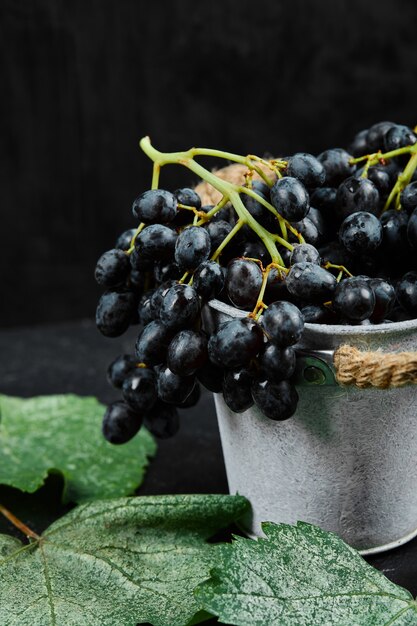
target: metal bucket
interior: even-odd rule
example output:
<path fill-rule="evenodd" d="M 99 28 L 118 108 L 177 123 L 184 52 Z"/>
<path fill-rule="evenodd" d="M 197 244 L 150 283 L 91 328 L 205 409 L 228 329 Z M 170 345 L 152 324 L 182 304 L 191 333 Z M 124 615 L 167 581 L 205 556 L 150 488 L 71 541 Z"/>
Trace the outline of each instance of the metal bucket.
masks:
<path fill-rule="evenodd" d="M 253 515 L 242 529 L 249 535 L 262 537 L 261 521 L 293 523 L 302 520 L 336 533 L 363 554 L 377 553 L 400 545 L 417 535 L 417 387 L 411 386 L 388 390 L 344 388 L 337 385 L 331 365 L 333 350 L 344 343 L 361 349 L 393 352 L 417 350 L 417 320 L 403 322 L 370 326 L 347 326 L 306 324 L 300 351 L 297 385 L 300 400 L 295 416 L 284 422 L 276 422 L 264 417 L 255 406 L 241 414 L 235 414 L 225 405 L 221 393 L 214 396 L 230 492 L 245 495 L 252 503 Z M 247 314 L 218 301 L 210 301 L 207 323 L 211 325 Z"/>

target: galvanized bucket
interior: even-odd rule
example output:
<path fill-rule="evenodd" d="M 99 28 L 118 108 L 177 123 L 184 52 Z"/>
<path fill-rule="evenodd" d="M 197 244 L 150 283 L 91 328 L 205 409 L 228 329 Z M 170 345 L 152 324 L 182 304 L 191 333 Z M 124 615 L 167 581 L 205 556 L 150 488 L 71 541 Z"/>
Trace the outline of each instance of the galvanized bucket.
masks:
<path fill-rule="evenodd" d="M 285 422 L 275 422 L 265 417 L 254 407 L 242 414 L 235 414 L 225 405 L 221 393 L 214 396 L 230 492 L 245 495 L 252 504 L 253 514 L 242 529 L 249 535 L 262 536 L 261 521 L 293 523 L 302 520 L 336 533 L 363 554 L 377 553 L 401 545 L 417 535 L 417 387 L 412 385 L 388 390 L 348 388 L 339 386 L 335 380 L 332 362 L 333 351 L 343 343 L 365 350 L 381 349 L 386 352 L 417 351 L 417 320 L 371 326 L 347 326 L 306 324 L 302 344 L 297 346 L 300 356 L 296 382 L 300 400 L 295 416 Z M 215 300 L 210 302 L 206 323 L 212 326 L 245 313 Z"/>

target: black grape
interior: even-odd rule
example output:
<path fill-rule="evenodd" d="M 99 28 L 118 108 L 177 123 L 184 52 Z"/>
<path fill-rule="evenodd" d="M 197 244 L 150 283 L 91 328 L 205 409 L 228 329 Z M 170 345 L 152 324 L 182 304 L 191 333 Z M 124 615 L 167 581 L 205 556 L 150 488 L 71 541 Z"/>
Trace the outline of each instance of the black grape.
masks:
<path fill-rule="evenodd" d="M 271 304 L 264 313 L 262 319 L 262 325 L 267 335 L 271 342 L 280 347 L 286 347 L 296 344 L 300 339 L 302 335 L 304 327 L 304 321 L 301 312 L 294 304 L 283 301 L 279 301 Z"/>
<path fill-rule="evenodd" d="M 122 284 L 126 278 L 130 270 L 130 263 L 129 258 L 124 251 L 117 249 L 113 249 L 104 253 L 98 260 L 95 270 L 95 277 L 96 281 L 100 286 L 108 288 L 116 287 Z"/>
<path fill-rule="evenodd" d="M 225 285 L 228 296 L 233 304 L 237 307 L 248 310 L 252 309 L 255 305 L 257 301 L 263 278 L 262 272 L 258 263 L 244 259 L 234 259 L 228 264 Z"/>
<path fill-rule="evenodd" d="M 298 222 L 306 217 L 310 206 L 308 193 L 304 185 L 297 179 L 293 177 L 287 176 L 281 178 L 276 181 L 271 189 L 271 202 L 280 215 L 291 222 Z"/>
<path fill-rule="evenodd" d="M 162 301 L 160 311 L 160 319 L 166 327 L 172 330 L 179 330 L 193 324 L 200 312 L 200 304 L 198 295 L 195 289 L 189 285 L 181 284 L 176 284 L 168 289 Z"/>
<path fill-rule="evenodd" d="M 252 377 L 248 369 L 244 368 L 225 372 L 222 389 L 224 401 L 229 408 L 236 413 L 240 413 L 249 409 L 253 404 L 253 400 L 251 392 L 251 387 Z"/>
<path fill-rule="evenodd" d="M 210 236 L 206 229 L 195 226 L 191 226 L 184 229 L 179 235 L 175 245 L 175 261 L 183 271 L 196 269 L 199 264 L 208 259 L 211 248 L 211 241 Z"/>
<path fill-rule="evenodd" d="M 205 364 L 208 358 L 207 345 L 207 337 L 201 332 L 196 332 L 192 330 L 182 330 L 174 337 L 169 346 L 167 356 L 167 363 L 170 369 L 177 375 L 186 376 L 193 374 Z"/>
<path fill-rule="evenodd" d="M 145 191 L 133 202 L 132 210 L 134 217 L 146 224 L 166 224 L 172 221 L 175 217 L 177 213 L 177 200 L 173 194 L 168 191 L 159 189 Z"/>
<path fill-rule="evenodd" d="M 96 312 L 96 326 L 102 334 L 108 337 L 117 337 L 123 334 L 129 326 L 136 311 L 137 299 L 136 295 L 130 291 L 118 290 L 120 291 L 107 291 L 101 297 L 98 304 Z"/>
<path fill-rule="evenodd" d="M 127 404 L 121 401 L 117 401 L 110 405 L 107 409 L 103 418 L 102 431 L 106 440 L 113 444 L 122 444 L 127 442 L 135 436 L 139 430 L 142 424 L 142 417 L 131 410 Z"/>
<path fill-rule="evenodd" d="M 294 414 L 296 410 L 298 401 L 298 395 L 294 386 L 287 381 L 273 383 L 267 380 L 255 380 L 252 384 L 252 394 L 254 401 L 263 414 L 265 416 L 273 420 L 280 421 L 286 420 Z"/>
<path fill-rule="evenodd" d="M 232 369 L 248 365 L 252 359 L 257 355 L 263 344 L 263 334 L 259 325 L 253 320 L 249 318 L 233 319 L 222 324 L 218 329 L 210 338 L 208 346 L 209 357 L 215 365 Z"/>

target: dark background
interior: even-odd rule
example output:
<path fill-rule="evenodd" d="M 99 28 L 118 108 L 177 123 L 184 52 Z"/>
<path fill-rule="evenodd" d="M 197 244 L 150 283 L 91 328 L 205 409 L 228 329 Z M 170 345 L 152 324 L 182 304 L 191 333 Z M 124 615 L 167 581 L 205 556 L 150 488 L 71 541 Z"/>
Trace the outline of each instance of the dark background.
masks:
<path fill-rule="evenodd" d="M 156 146 L 167 151 L 202 145 L 240 152 L 284 154 L 301 149 L 315 153 L 328 146 L 345 146 L 356 131 L 384 118 L 410 124 L 416 124 L 417 78 L 416 30 L 417 4 L 414 0 L 345 1 L 267 0 L 260 4 L 247 0 L 182 0 L 162 2 L 139 0 L 0 0 L 0 126 L 1 304 L 0 325 L 27 325 L 93 316 L 98 294 L 92 275 L 97 256 L 112 245 L 118 232 L 134 225 L 130 212 L 131 200 L 150 185 L 150 165 L 138 149 L 138 139 L 148 133 Z M 162 184 L 172 189 L 193 179 L 174 168 L 163 175 Z"/>
<path fill-rule="evenodd" d="M 198 145 L 238 152 L 283 155 L 299 150 L 316 153 L 328 147 L 345 147 L 356 132 L 384 118 L 412 125 L 417 124 L 417 3 L 413 0 L 321 0 L 266 0 L 258 4 L 248 0 L 182 0 L 158 2 L 129 0 L 0 0 L 0 301 L 0 346 L 1 392 L 22 396 L 68 392 L 97 395 L 104 403 L 119 397 L 106 383 L 104 373 L 109 361 L 119 353 L 132 351 L 135 329 L 112 342 L 101 337 L 90 321 L 69 321 L 93 317 L 99 292 L 92 277 L 97 256 L 112 246 L 119 232 L 135 225 L 129 211 L 134 197 L 150 185 L 151 165 L 138 148 L 139 138 L 149 133 L 155 146 L 165 150 L 179 150 Z M 228 492 L 211 395 L 204 392 L 200 404 L 183 416 L 179 436 L 160 443 L 156 459 L 151 464 L 140 494 Z M 62 484 L 55 485 L 52 475 L 39 496 L 21 496 L 13 489 L 0 488 L 0 499 L 38 532 L 64 511 L 58 502 Z M 396 582 L 417 594 L 417 539 L 403 547 L 369 560 Z M 187 173 L 175 168 L 163 172 L 161 183 L 171 189 L 194 182 Z M 4 521 L 1 530 L 13 531 Z"/>

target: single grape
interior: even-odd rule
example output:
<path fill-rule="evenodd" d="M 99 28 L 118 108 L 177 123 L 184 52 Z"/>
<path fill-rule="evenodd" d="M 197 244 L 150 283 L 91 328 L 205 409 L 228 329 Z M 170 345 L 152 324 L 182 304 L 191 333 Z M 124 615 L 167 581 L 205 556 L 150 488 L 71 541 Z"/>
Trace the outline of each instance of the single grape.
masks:
<path fill-rule="evenodd" d="M 193 374 L 205 364 L 208 358 L 207 347 L 207 336 L 201 332 L 197 332 L 190 330 L 182 330 L 174 337 L 169 346 L 167 357 L 167 364 L 171 371 L 180 376 L 188 376 Z"/>
<path fill-rule="evenodd" d="M 242 202 L 246 208 L 253 217 L 259 221 L 267 210 L 257 199 L 250 195 L 245 192 L 241 192 L 239 195 Z M 252 189 L 260 198 L 265 199 L 265 195 L 257 189 Z"/>
<path fill-rule="evenodd" d="M 321 256 L 324 264 L 325 263 L 329 262 L 336 265 L 341 265 L 349 268 L 353 262 L 353 258 L 343 245 L 338 241 L 331 241 L 325 246 L 320 247 L 319 250 Z"/>
<path fill-rule="evenodd" d="M 167 262 L 163 263 L 160 263 L 154 266 L 154 277 L 157 283 L 163 283 L 169 280 L 179 280 L 183 273 L 175 262 Z"/>
<path fill-rule="evenodd" d="M 225 285 L 228 296 L 233 305 L 242 309 L 251 310 L 256 304 L 262 283 L 263 276 L 259 264 L 253 261 L 242 259 L 234 259 L 228 264 Z"/>
<path fill-rule="evenodd" d="M 410 320 L 411 318 L 410 314 L 406 311 L 400 306 L 394 308 L 392 312 L 390 314 L 390 319 L 393 323 L 398 322 Z M 386 320 L 384 320 L 385 324 Z"/>
<path fill-rule="evenodd" d="M 203 226 L 209 234 L 211 243 L 210 254 L 213 254 L 217 249 L 230 232 L 232 229 L 232 225 L 228 222 L 224 220 L 219 220 L 215 222 L 210 221 L 207 225 Z"/>
<path fill-rule="evenodd" d="M 107 408 L 103 419 L 102 430 L 104 436 L 106 440 L 113 444 L 122 444 L 127 442 L 135 436 L 139 430 L 142 424 L 142 417 L 130 409 L 128 405 L 121 401 L 116 401 Z"/>
<path fill-rule="evenodd" d="M 395 124 L 388 130 L 384 136 L 384 142 L 385 150 L 388 151 L 395 150 L 406 146 L 415 144 L 417 140 L 416 136 L 412 129 L 404 125 L 399 125 Z"/>
<path fill-rule="evenodd" d="M 414 316 L 417 316 L 417 272 L 411 271 L 405 274 L 397 284 L 396 289 L 396 293 L 397 299 L 402 308 L 408 313 Z"/>
<path fill-rule="evenodd" d="M 169 289 L 178 283 L 174 280 L 167 280 L 158 287 L 152 294 L 150 301 L 150 307 L 152 319 L 156 319 L 159 318 L 161 308 L 163 300 Z"/>
<path fill-rule="evenodd" d="M 173 220 L 177 213 L 177 199 L 170 191 L 159 189 L 145 191 L 135 199 L 132 208 L 133 215 L 141 222 L 148 224 L 167 224 Z"/>
<path fill-rule="evenodd" d="M 193 207 L 198 210 L 201 208 L 201 198 L 195 190 L 188 188 L 181 188 L 174 191 L 173 194 L 177 200 L 179 204 L 184 204 L 182 205 Z"/>
<path fill-rule="evenodd" d="M 159 320 L 154 320 L 147 324 L 137 338 L 135 349 L 135 353 L 138 361 L 144 363 L 149 366 L 157 365 L 164 362 L 169 344 L 172 338 L 172 332 Z"/>
<path fill-rule="evenodd" d="M 269 304 L 278 300 L 292 301 L 296 299 L 289 293 L 287 288 L 285 278 L 283 274 L 281 274 L 277 268 L 272 268 L 268 275 L 266 288 L 264 298 L 264 302 L 269 305 Z"/>
<path fill-rule="evenodd" d="M 264 345 L 263 351 L 259 354 L 259 364 L 261 375 L 261 377 L 267 379 L 272 382 L 277 382 L 288 379 L 293 375 L 296 365 L 296 353 L 292 347 L 281 348 L 269 342 Z"/>
<path fill-rule="evenodd" d="M 367 141 L 368 133 L 368 128 L 358 132 L 355 136 L 349 148 L 349 153 L 353 155 L 354 157 L 358 157 L 363 156 L 369 153 L 369 149 Z"/>
<path fill-rule="evenodd" d="M 338 217 L 341 220 L 354 213 L 363 211 L 375 214 L 378 212 L 379 202 L 379 194 L 377 189 L 373 182 L 365 178 L 358 178 L 351 176 L 343 181 L 339 186 L 337 190 L 336 201 L 336 209 Z"/>
<path fill-rule="evenodd" d="M 394 306 L 395 300 L 395 289 L 388 281 L 381 278 L 371 278 L 368 283 L 372 290 L 375 296 L 375 304 L 373 312 L 370 318 L 372 322 L 376 323 L 381 322 L 390 314 Z"/>
<path fill-rule="evenodd" d="M 231 369 L 247 366 L 250 362 L 258 353 L 262 347 L 263 343 L 263 334 L 259 324 L 250 318 L 245 318 L 241 319 L 234 319 L 221 324 L 217 331 L 211 336 L 208 345 L 208 351 L 210 360 L 216 365 Z"/>
<path fill-rule="evenodd" d="M 160 311 L 160 319 L 166 327 L 174 331 L 179 330 L 193 324 L 200 312 L 200 303 L 198 295 L 195 289 L 189 285 L 181 284 L 176 284 L 169 288 L 162 301 Z"/>
<path fill-rule="evenodd" d="M 342 222 L 339 232 L 339 237 L 340 241 L 349 252 L 353 254 L 368 254 L 373 252 L 381 245 L 383 234 L 382 225 L 378 218 L 373 214 L 366 212 L 358 212 L 350 215 Z"/>
<path fill-rule="evenodd" d="M 316 264 L 308 262 L 295 263 L 290 269 L 286 279 L 286 284 L 290 293 L 303 300 L 307 300 L 313 302 L 330 300 L 337 284 L 336 278 L 329 272 Z"/>
<path fill-rule="evenodd" d="M 324 182 L 326 177 L 326 173 L 322 163 L 315 157 L 311 154 L 307 153 L 296 153 L 288 159 L 287 172 L 289 176 L 294 177 L 301 181 L 308 188 L 321 186 Z"/>
<path fill-rule="evenodd" d="M 123 334 L 129 326 L 136 312 L 137 300 L 137 296 L 131 291 L 117 290 L 119 291 L 108 291 L 103 294 L 100 299 L 96 311 L 96 324 L 98 329 L 104 336 L 111 337 L 117 337 Z"/>
<path fill-rule="evenodd" d="M 167 226 L 159 224 L 153 224 L 144 228 L 138 236 L 135 241 L 136 254 L 140 257 L 145 258 L 145 260 L 160 261 L 171 260 L 173 255 L 177 238 L 177 233 Z"/>
<path fill-rule="evenodd" d="M 411 215 L 408 222 L 407 229 L 407 235 L 408 241 L 413 248 L 417 248 L 417 207 Z"/>
<path fill-rule="evenodd" d="M 318 209 L 311 205 L 308 215 L 306 219 L 312 222 L 316 228 L 318 235 L 318 241 L 321 242 L 325 239 L 328 239 L 331 226 L 325 218 L 322 212 Z"/>
<path fill-rule="evenodd" d="M 207 361 L 204 366 L 197 370 L 196 375 L 199 381 L 205 388 L 214 393 L 218 393 L 222 391 L 223 372 L 222 368 L 218 367 L 211 362 Z"/>
<path fill-rule="evenodd" d="M 201 296 L 203 300 L 209 300 L 219 295 L 223 288 L 225 279 L 222 267 L 214 261 L 208 260 L 200 264 L 195 271 L 193 285 L 199 296 Z"/>
<path fill-rule="evenodd" d="M 128 289 L 129 287 L 137 293 L 138 295 L 142 294 L 145 282 L 145 276 L 143 270 L 131 269 L 128 278 L 127 285 Z"/>
<path fill-rule="evenodd" d="M 249 409 L 253 404 L 253 400 L 251 392 L 251 387 L 252 377 L 248 369 L 244 368 L 225 372 L 222 389 L 223 393 L 223 397 L 226 404 L 233 412 L 240 413 Z"/>
<path fill-rule="evenodd" d="M 389 194 L 393 182 L 391 174 L 389 170 L 386 166 L 371 166 L 368 170 L 367 178 L 373 182 L 379 193 L 380 197 L 385 198 Z"/>
<path fill-rule="evenodd" d="M 193 390 L 195 383 L 195 376 L 179 376 L 171 371 L 168 367 L 164 366 L 160 368 L 157 374 L 157 381 L 156 386 L 159 399 L 169 404 L 179 405 L 186 401 L 186 400 Z"/>
<path fill-rule="evenodd" d="M 407 185 L 401 193 L 400 197 L 401 207 L 407 211 L 407 213 L 411 214 L 417 206 L 417 180 Z"/>
<path fill-rule="evenodd" d="M 136 229 L 130 229 L 121 233 L 117 239 L 114 248 L 126 251 L 130 248 L 132 239 L 136 232 Z"/>
<path fill-rule="evenodd" d="M 313 304 L 304 306 L 301 310 L 302 315 L 305 323 L 324 324 L 337 324 L 338 319 L 334 311 L 322 305 L 315 305 Z"/>
<path fill-rule="evenodd" d="M 300 310 L 294 304 L 283 301 L 278 301 L 269 305 L 262 317 L 262 325 L 267 335 L 271 342 L 280 347 L 286 347 L 296 344 L 300 339 L 302 335 L 304 327 L 304 322 Z"/>
<path fill-rule="evenodd" d="M 320 238 L 320 234 L 316 225 L 308 216 L 299 222 L 295 222 L 293 225 L 299 234 L 301 234 L 306 242 L 312 245 L 318 245 Z"/>
<path fill-rule="evenodd" d="M 123 250 L 113 249 L 102 254 L 97 263 L 95 270 L 95 280 L 99 285 L 108 288 L 120 286 L 125 281 L 130 269 L 130 262 L 128 257 Z"/>
<path fill-rule="evenodd" d="M 258 259 L 265 267 L 270 261 L 270 256 L 267 250 L 264 245 L 261 241 L 247 241 L 247 240 L 238 244 L 235 248 L 235 252 L 234 257 L 242 257 Z"/>
<path fill-rule="evenodd" d="M 325 151 L 318 155 L 317 159 L 321 162 L 324 168 L 326 176 L 324 182 L 327 187 L 331 187 L 339 185 L 345 178 L 353 174 L 354 166 L 350 164 L 351 155 L 343 149 L 337 148 L 333 148 Z"/>
<path fill-rule="evenodd" d="M 236 219 L 236 215 L 234 210 L 229 203 L 228 203 L 213 215 L 209 221 L 214 222 L 221 220 L 228 222 L 234 225 Z M 214 205 L 203 205 L 200 210 L 207 214 L 214 208 Z"/>
<path fill-rule="evenodd" d="M 369 152 L 376 152 L 379 150 L 384 148 L 384 141 L 386 133 L 393 127 L 396 125 L 392 122 L 388 121 L 383 121 L 375 124 L 370 127 L 367 134 L 367 141 Z"/>
<path fill-rule="evenodd" d="M 322 215 L 325 216 L 326 220 L 332 220 L 335 216 L 335 212 L 337 189 L 332 187 L 319 187 L 321 188 L 314 189 L 311 195 L 311 205 L 321 212 Z"/>
<path fill-rule="evenodd" d="M 148 271 L 153 269 L 154 265 L 154 261 L 151 259 L 143 255 L 142 252 L 135 248 L 131 253 L 129 257 L 130 262 L 132 270 L 144 272 Z"/>
<path fill-rule="evenodd" d="M 353 277 L 342 280 L 337 286 L 333 298 L 333 305 L 335 310 L 344 318 L 348 320 L 359 321 L 365 320 L 372 315 L 376 301 L 375 295 L 371 287 L 366 280 L 360 277 Z"/>
<path fill-rule="evenodd" d="M 290 259 L 290 264 L 292 265 L 299 262 L 309 262 L 320 265 L 321 259 L 320 254 L 316 248 L 310 244 L 294 244 L 294 248 L 291 254 Z"/>
<path fill-rule="evenodd" d="M 180 424 L 178 413 L 174 406 L 160 401 L 158 401 L 150 411 L 144 416 L 144 423 L 147 429 L 158 439 L 167 439 L 173 437 L 178 432 Z"/>
<path fill-rule="evenodd" d="M 295 413 L 298 402 L 298 395 L 294 386 L 287 381 L 273 383 L 267 380 L 255 380 L 252 384 L 252 395 L 255 403 L 264 416 L 276 421 L 282 421 L 288 419 Z"/>
<path fill-rule="evenodd" d="M 137 359 L 132 355 L 123 354 L 117 357 L 109 366 L 107 370 L 107 378 L 110 384 L 116 388 L 121 388 L 125 379 L 126 379 L 129 374 L 135 370 L 137 363 Z"/>
<path fill-rule="evenodd" d="M 151 306 L 151 300 L 154 290 L 150 290 L 143 294 L 139 302 L 138 308 L 139 320 L 142 325 L 145 326 L 151 321 L 155 319 L 153 313 Z"/>
<path fill-rule="evenodd" d="M 264 196 L 264 198 L 268 200 L 270 195 L 270 188 L 264 181 L 256 179 L 252 181 L 252 188 L 255 192 Z"/>
<path fill-rule="evenodd" d="M 196 383 L 192 391 L 185 401 L 180 404 L 178 408 L 185 408 L 183 409 L 194 407 L 199 402 L 201 395 L 201 389 L 200 384 Z"/>
<path fill-rule="evenodd" d="M 246 193 L 241 192 L 240 197 L 244 205 L 253 218 L 268 230 L 272 229 L 274 222 L 273 214 L 256 199 Z M 247 225 L 243 227 L 242 232 L 243 232 L 246 240 L 257 240 L 257 234 Z M 267 195 L 265 195 L 257 189 L 253 189 L 261 199 L 266 200 L 270 194 L 269 190 Z"/>
<path fill-rule="evenodd" d="M 295 178 L 290 176 L 280 178 L 276 181 L 271 189 L 271 203 L 282 216 L 291 222 L 298 222 L 303 219 L 307 215 L 309 208 L 309 196 L 305 187 L 300 181 Z"/>
<path fill-rule="evenodd" d="M 123 382 L 122 390 L 123 399 L 131 408 L 132 410 L 141 414 L 151 409 L 157 399 L 155 374 L 151 369 L 140 367 L 131 372 Z"/>
<path fill-rule="evenodd" d="M 196 226 L 191 226 L 184 229 L 179 235 L 175 245 L 175 260 L 178 265 L 183 271 L 195 270 L 199 264 L 208 259 L 211 248 L 211 240 L 209 234 L 206 229 Z"/>
<path fill-rule="evenodd" d="M 383 233 L 383 240 L 382 244 L 383 248 L 386 252 L 396 252 L 402 254 L 407 250 L 408 246 L 407 230 L 408 216 L 406 212 L 393 209 L 384 212 L 381 216 L 380 221 L 382 225 Z"/>

